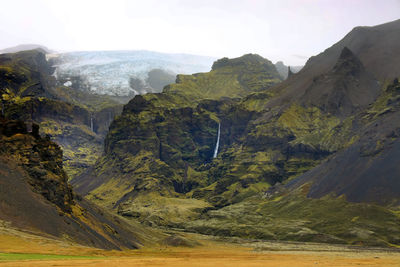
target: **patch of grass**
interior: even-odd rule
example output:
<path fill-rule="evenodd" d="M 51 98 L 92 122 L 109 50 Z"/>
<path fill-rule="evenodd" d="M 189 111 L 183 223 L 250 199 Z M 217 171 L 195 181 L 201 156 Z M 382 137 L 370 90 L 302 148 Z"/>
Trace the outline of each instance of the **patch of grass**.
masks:
<path fill-rule="evenodd" d="M 55 260 L 86 259 L 102 259 L 106 257 L 90 256 L 85 256 L 63 255 L 47 254 L 21 253 L 0 253 L 0 261 L 11 261 L 32 260 Z"/>

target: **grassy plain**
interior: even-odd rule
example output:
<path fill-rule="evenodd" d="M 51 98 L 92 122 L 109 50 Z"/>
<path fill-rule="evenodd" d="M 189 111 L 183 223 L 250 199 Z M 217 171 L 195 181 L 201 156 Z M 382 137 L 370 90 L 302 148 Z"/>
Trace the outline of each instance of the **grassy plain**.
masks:
<path fill-rule="evenodd" d="M 222 267 L 227 266 L 292 266 L 400 266 L 400 251 L 395 249 L 366 248 L 351 246 L 293 242 L 270 242 L 238 239 L 240 238 L 229 239 L 217 238 L 207 236 L 181 233 L 184 238 L 197 241 L 199 245 L 195 247 L 175 247 L 163 245 L 147 247 L 137 250 L 115 251 L 106 251 L 77 245 L 61 240 L 56 240 L 46 237 L 42 237 L 35 234 L 11 229 L 6 231 L 0 231 L 0 266 L 104 266 L 108 267 L 117 266 L 214 266 Z"/>

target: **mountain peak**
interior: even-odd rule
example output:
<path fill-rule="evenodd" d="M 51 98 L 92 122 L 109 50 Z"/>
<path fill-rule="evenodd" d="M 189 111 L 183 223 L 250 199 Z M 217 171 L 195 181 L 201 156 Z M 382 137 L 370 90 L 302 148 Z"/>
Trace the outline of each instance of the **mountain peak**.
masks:
<path fill-rule="evenodd" d="M 333 68 L 333 72 L 338 72 L 344 74 L 353 74 L 353 75 L 364 69 L 363 65 L 356 55 L 347 47 L 345 46 L 342 50 L 337 62 Z"/>
<path fill-rule="evenodd" d="M 257 65 L 262 64 L 273 65 L 269 60 L 264 58 L 257 54 L 246 54 L 242 56 L 237 58 L 230 59 L 226 57 L 220 59 L 214 62 L 212 66 L 212 70 L 221 69 L 221 68 L 230 67 L 240 67 L 257 64 Z"/>

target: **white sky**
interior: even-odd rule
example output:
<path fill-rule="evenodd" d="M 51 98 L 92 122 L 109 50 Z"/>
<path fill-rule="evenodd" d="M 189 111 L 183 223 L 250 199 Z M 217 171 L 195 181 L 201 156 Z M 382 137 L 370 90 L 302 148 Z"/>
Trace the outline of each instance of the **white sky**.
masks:
<path fill-rule="evenodd" d="M 304 64 L 307 58 L 319 53 L 339 40 L 355 26 L 367 26 L 379 24 L 400 18 L 400 0 L 157 0 L 30 0 L 0 0 L 0 49 L 25 43 L 37 43 L 59 51 L 92 50 L 136 50 L 141 49 L 177 53 L 187 53 L 219 57 L 235 57 L 247 53 L 257 53 L 273 61 L 282 60 L 287 64 L 295 65 Z"/>

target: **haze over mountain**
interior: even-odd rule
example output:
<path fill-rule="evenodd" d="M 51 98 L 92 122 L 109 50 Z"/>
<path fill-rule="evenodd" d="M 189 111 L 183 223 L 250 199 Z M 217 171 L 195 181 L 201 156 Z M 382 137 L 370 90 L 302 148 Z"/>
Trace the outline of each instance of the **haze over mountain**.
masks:
<path fill-rule="evenodd" d="M 5 53 L 14 53 L 22 51 L 37 49 L 41 49 L 42 50 L 46 53 L 54 53 L 54 51 L 50 50 L 46 47 L 42 45 L 34 44 L 22 44 L 16 46 L 7 48 L 0 50 L 0 54 Z"/>

